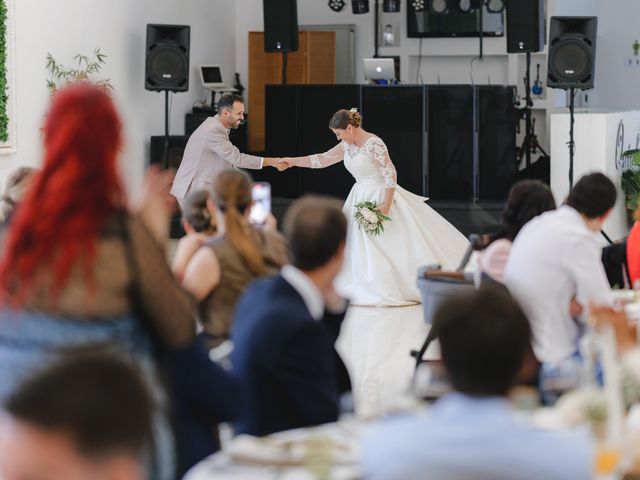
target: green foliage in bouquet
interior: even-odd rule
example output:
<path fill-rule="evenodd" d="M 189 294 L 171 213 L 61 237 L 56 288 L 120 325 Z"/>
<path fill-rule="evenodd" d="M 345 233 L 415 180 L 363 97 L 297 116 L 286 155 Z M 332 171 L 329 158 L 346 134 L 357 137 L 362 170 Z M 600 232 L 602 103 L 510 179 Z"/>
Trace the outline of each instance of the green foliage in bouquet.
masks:
<path fill-rule="evenodd" d="M 383 221 L 391 221 L 391 218 L 377 209 L 379 205 L 375 202 L 368 201 L 364 201 L 356 204 L 354 218 L 360 229 L 365 231 L 368 235 L 373 236 L 378 235 L 384 231 Z"/>

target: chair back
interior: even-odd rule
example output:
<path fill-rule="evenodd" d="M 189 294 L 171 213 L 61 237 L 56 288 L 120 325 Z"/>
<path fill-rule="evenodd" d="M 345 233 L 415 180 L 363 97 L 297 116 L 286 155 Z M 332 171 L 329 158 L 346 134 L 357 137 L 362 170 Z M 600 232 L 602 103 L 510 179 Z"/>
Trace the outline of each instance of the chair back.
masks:
<path fill-rule="evenodd" d="M 473 279 L 473 274 L 470 272 L 460 272 L 442 271 L 439 265 L 427 265 L 419 269 L 418 274 L 417 284 L 421 294 L 424 318 L 425 323 L 432 324 L 433 317 L 438 308 L 444 300 L 471 292 L 476 288 Z"/>

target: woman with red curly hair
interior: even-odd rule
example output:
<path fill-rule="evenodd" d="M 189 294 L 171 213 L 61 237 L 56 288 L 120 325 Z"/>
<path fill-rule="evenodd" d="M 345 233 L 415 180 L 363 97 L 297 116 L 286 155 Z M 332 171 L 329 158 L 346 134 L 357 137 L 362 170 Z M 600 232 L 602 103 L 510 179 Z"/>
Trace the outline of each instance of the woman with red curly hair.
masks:
<path fill-rule="evenodd" d="M 189 344 L 194 338 L 194 300 L 176 282 L 168 266 L 158 225 L 168 225 L 168 195 L 170 180 L 165 172 L 153 171 L 146 177 L 138 215 L 127 213 L 125 193 L 116 166 L 122 143 L 121 123 L 110 97 L 95 87 L 81 85 L 67 88 L 55 94 L 44 127 L 44 160 L 42 168 L 33 180 L 28 193 L 14 214 L 0 261 L 0 293 L 3 305 L 0 314 L 0 400 L 5 399 L 25 377 L 62 351 L 107 346 L 133 360 L 142 368 L 152 385 L 157 386 L 151 337 L 167 348 L 179 349 Z M 154 467 L 154 478 L 170 478 L 172 452 L 167 430 L 157 421 L 154 443 L 160 463 Z M 155 388 L 159 401 L 161 388 Z"/>

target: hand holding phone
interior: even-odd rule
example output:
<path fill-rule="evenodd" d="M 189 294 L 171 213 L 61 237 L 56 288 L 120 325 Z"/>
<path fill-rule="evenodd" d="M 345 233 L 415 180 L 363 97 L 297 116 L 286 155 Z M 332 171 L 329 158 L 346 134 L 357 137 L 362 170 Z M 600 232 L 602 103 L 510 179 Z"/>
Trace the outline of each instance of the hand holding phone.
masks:
<path fill-rule="evenodd" d="M 250 222 L 255 225 L 262 226 L 266 224 L 267 219 L 271 214 L 271 187 L 269 183 L 265 182 L 256 182 L 252 188 L 252 199 L 253 203 L 250 214 L 249 219 Z"/>

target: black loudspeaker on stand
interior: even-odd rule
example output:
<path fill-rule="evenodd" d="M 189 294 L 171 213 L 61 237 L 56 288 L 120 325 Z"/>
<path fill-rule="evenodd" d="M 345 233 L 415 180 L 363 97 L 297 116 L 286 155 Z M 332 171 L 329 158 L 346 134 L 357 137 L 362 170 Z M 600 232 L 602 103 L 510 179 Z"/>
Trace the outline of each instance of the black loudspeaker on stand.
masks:
<path fill-rule="evenodd" d="M 597 30 L 597 17 L 551 17 L 550 24 L 547 87 L 569 90 L 570 131 L 569 150 L 569 185 L 573 187 L 574 171 L 574 154 L 575 150 L 574 133 L 574 102 L 576 91 L 594 88 L 595 59 Z"/>
<path fill-rule="evenodd" d="M 145 90 L 153 91 L 165 91 L 165 128 L 162 167 L 166 169 L 169 165 L 168 157 L 169 145 L 169 92 L 183 92 L 189 89 L 189 66 L 190 26 L 172 25 L 147 24 L 146 38 Z"/>
<path fill-rule="evenodd" d="M 545 23 L 544 0 L 509 0 L 507 8 L 507 53 L 515 53 L 538 52 L 544 50 L 545 40 Z"/>
<path fill-rule="evenodd" d="M 264 26 L 264 40 L 265 52 L 272 53 L 282 52 L 283 59 L 282 66 L 282 83 L 287 84 L 287 52 L 294 52 L 298 50 L 298 29 L 297 6 L 297 0 L 263 0 Z"/>
<path fill-rule="evenodd" d="M 526 73 L 524 79 L 526 95 L 526 105 L 520 112 L 525 121 L 525 136 L 522 149 L 525 157 L 525 171 L 531 172 L 531 148 L 534 137 L 531 110 L 533 103 L 531 96 L 531 53 L 543 51 L 545 43 L 545 21 L 544 0 L 510 0 L 507 9 L 507 53 L 526 53 Z"/>

